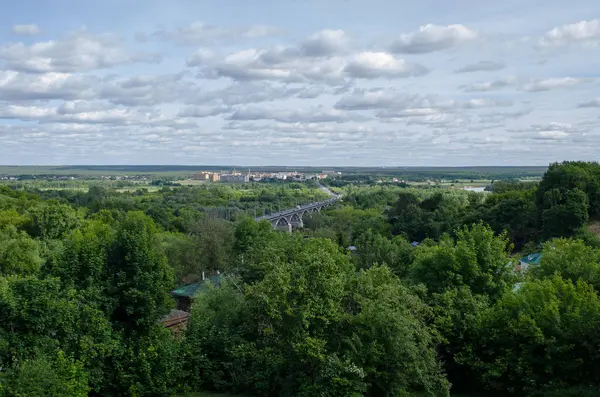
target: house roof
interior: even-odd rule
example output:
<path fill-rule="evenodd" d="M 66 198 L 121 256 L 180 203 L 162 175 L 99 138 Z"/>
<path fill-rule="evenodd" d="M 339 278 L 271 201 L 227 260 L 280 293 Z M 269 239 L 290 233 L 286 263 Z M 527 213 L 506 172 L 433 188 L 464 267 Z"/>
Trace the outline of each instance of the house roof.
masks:
<path fill-rule="evenodd" d="M 178 325 L 183 323 L 187 323 L 189 317 L 189 313 L 187 312 L 175 309 L 172 309 L 169 314 L 162 318 L 160 321 L 165 327 L 170 328 Z"/>
<path fill-rule="evenodd" d="M 218 286 L 222 278 L 222 275 L 215 275 L 208 277 L 204 280 L 194 283 L 181 286 L 176 289 L 171 291 L 171 294 L 182 297 L 186 297 L 191 298 L 199 292 L 204 288 L 207 281 L 214 285 Z"/>
<path fill-rule="evenodd" d="M 536 254 L 531 254 L 521 258 L 518 260 L 522 263 L 529 264 L 539 264 L 541 260 L 541 253 L 534 253 Z"/>

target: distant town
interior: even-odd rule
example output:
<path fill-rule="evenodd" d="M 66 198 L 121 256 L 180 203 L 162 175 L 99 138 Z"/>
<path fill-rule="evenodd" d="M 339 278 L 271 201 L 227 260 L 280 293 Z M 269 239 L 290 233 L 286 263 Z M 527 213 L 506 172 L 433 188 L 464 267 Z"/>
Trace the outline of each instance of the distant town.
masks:
<path fill-rule="evenodd" d="M 285 181 L 303 182 L 309 179 L 324 179 L 330 176 L 341 176 L 342 172 L 331 170 L 324 170 L 319 173 L 308 174 L 296 171 L 274 172 L 252 172 L 249 170 L 246 172 L 240 172 L 235 170 L 218 172 L 214 171 L 202 171 L 186 176 L 180 176 L 175 179 L 184 180 L 190 180 L 212 182 L 237 183 L 244 183 L 276 180 Z M 23 180 L 48 180 L 65 181 L 81 179 L 92 179 L 126 181 L 144 181 L 153 180 L 152 175 L 139 174 L 129 175 L 101 175 L 97 176 L 83 175 L 22 174 L 18 175 L 0 175 L 0 180 L 16 181 Z"/>
<path fill-rule="evenodd" d="M 193 175 L 191 179 L 196 180 L 211 182 L 242 183 L 266 181 L 267 180 L 286 180 L 298 182 L 302 182 L 308 179 L 324 179 L 332 175 L 341 175 L 341 172 L 330 170 L 324 170 L 320 173 L 312 174 L 307 174 L 295 171 L 289 172 L 251 172 L 249 169 L 247 173 L 239 172 L 234 170 L 234 171 L 226 173 L 203 171 Z"/>

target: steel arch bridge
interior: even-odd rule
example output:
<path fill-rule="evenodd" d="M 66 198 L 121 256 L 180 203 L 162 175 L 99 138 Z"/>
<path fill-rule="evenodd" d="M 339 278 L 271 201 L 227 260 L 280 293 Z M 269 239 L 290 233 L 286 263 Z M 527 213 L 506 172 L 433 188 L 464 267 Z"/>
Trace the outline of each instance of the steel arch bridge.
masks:
<path fill-rule="evenodd" d="M 324 208 L 326 208 L 332 205 L 340 199 L 336 196 L 324 201 L 308 204 L 294 208 L 285 210 L 279 212 L 261 216 L 254 219 L 257 221 L 268 220 L 275 229 L 285 230 L 290 232 L 294 229 L 303 227 L 303 221 L 302 219 L 305 215 L 316 212 L 320 212 Z"/>

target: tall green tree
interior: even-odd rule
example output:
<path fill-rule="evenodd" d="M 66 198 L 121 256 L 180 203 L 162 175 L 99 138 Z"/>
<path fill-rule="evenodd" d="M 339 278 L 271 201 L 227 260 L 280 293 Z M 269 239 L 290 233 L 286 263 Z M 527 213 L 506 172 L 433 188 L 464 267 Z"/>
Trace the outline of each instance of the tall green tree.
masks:
<path fill-rule="evenodd" d="M 31 220 L 27 227 L 28 232 L 33 236 L 45 239 L 58 239 L 63 237 L 78 226 L 81 220 L 80 216 L 77 213 L 70 205 L 49 201 L 33 208 L 28 212 Z"/>
<path fill-rule="evenodd" d="M 172 397 L 177 390 L 182 390 L 181 366 L 179 346 L 169 330 L 157 325 L 150 328 L 146 335 L 138 335 L 134 338 L 120 340 L 120 347 L 114 354 L 107 357 L 107 364 L 111 369 L 98 395 L 109 397 L 129 396 L 134 397 L 140 396 L 157 397 Z"/>
<path fill-rule="evenodd" d="M 17 210 L 13 209 L 8 209 L 4 210 L 0 210 L 0 230 L 7 226 L 11 225 L 20 228 L 27 223 L 29 219 L 24 215 L 20 214 Z"/>
<path fill-rule="evenodd" d="M 600 298 L 590 285 L 580 281 L 574 284 L 557 276 L 548 279 L 525 282 L 516 292 L 509 292 L 486 312 L 482 320 L 479 335 L 472 349 L 472 365 L 489 389 L 513 395 L 535 395 L 541 392 L 548 392 L 577 385 L 592 385 L 599 388 L 600 358 L 598 348 L 600 342 Z"/>
<path fill-rule="evenodd" d="M 18 231 L 15 226 L 11 225 L 0 229 L 0 275 L 33 275 L 38 272 L 43 262 L 40 244 L 27 235 L 24 231 Z"/>
<path fill-rule="evenodd" d="M 200 252 L 198 265 L 200 270 L 222 271 L 231 268 L 234 258 L 233 254 L 234 236 L 234 226 L 231 222 L 211 216 L 203 216 L 192 228 L 192 232 L 195 238 L 195 242 Z"/>
<path fill-rule="evenodd" d="M 550 237 L 571 236 L 583 227 L 588 219 L 588 199 L 584 191 L 577 188 L 563 192 L 560 189 L 556 188 L 546 192 L 544 196 L 544 206 L 542 212 L 542 222 L 545 236 Z"/>
<path fill-rule="evenodd" d="M 440 340 L 438 351 L 446 374 L 452 386 L 452 391 L 456 393 L 470 393 L 482 390 L 482 384 L 477 381 L 477 374 L 470 365 L 469 359 L 472 347 L 478 341 L 481 321 L 489 305 L 489 299 L 487 295 L 477 295 L 472 293 L 469 287 L 462 286 L 434 294 L 430 297 L 430 304 L 433 309 L 433 317 L 432 322 Z"/>
<path fill-rule="evenodd" d="M 109 250 L 105 272 L 108 282 L 107 296 L 111 302 L 112 308 L 110 317 L 116 327 L 122 329 L 127 333 L 133 333 L 141 335 L 147 334 L 160 318 L 166 314 L 173 305 L 173 301 L 168 292 L 174 287 L 174 283 L 172 271 L 168 266 L 167 260 L 157 241 L 157 229 L 152 220 L 140 212 L 129 212 L 117 226 L 115 239 Z"/>
<path fill-rule="evenodd" d="M 427 396 L 448 396 L 449 385 L 443 373 L 437 354 L 433 334 L 425 322 L 431 315 L 427 306 L 393 274 L 387 266 L 378 266 L 360 272 L 353 281 L 351 297 L 347 304 L 353 309 L 347 310 L 351 315 L 349 321 L 352 330 L 343 329 L 331 343 L 344 353 L 345 357 L 358 368 L 364 371 L 368 395 L 373 397 L 422 395 Z"/>
<path fill-rule="evenodd" d="M 72 360 L 61 351 L 53 358 L 42 355 L 33 359 L 27 359 L 20 363 L 16 363 L 0 372 L 0 397 L 48 397 L 53 396 L 76 397 L 87 397 L 90 390 L 88 383 L 88 375 L 81 362 Z"/>
<path fill-rule="evenodd" d="M 532 268 L 532 274 L 538 278 L 550 278 L 555 275 L 559 275 L 565 279 L 569 279 L 575 283 L 580 280 L 585 282 L 593 286 L 600 293 L 600 250 L 588 246 L 581 240 L 562 239 L 554 239 L 544 244 L 540 265 Z"/>
<path fill-rule="evenodd" d="M 480 223 L 464 227 L 456 231 L 456 241 L 448 237 L 443 239 L 436 245 L 423 245 L 417 248 L 415 253 L 416 257 L 410 271 L 411 278 L 418 283 L 423 283 L 431 293 L 439 293 L 458 287 L 467 286 L 476 294 L 485 294 L 496 300 L 511 284 L 512 269 L 509 264 L 508 251 L 510 246 L 506 234 L 496 236 L 491 228 Z"/>
<path fill-rule="evenodd" d="M 164 251 L 168 261 L 169 265 L 173 270 L 177 284 L 193 282 L 201 277 L 201 272 L 205 269 L 201 266 L 202 260 L 202 253 L 193 236 L 176 232 L 164 232 L 159 234 L 159 239 L 161 246 Z"/>
<path fill-rule="evenodd" d="M 517 249 L 529 242 L 537 240 L 539 233 L 540 226 L 538 222 L 538 212 L 535 199 L 535 190 L 519 190 L 507 191 L 499 194 L 495 193 L 487 197 L 483 206 L 483 214 L 480 213 L 482 219 L 490 225 L 496 233 L 501 233 L 505 230 Z"/>
<path fill-rule="evenodd" d="M 376 264 L 389 266 L 398 276 L 405 276 L 413 259 L 413 250 L 409 243 L 401 236 L 397 236 L 392 240 L 378 234 L 371 229 L 369 229 L 360 235 L 356 240 L 356 262 L 358 268 L 369 268 Z"/>
<path fill-rule="evenodd" d="M 49 277 L 41 280 L 33 277 L 0 278 L 0 367 L 18 370 L 21 363 L 27 360 L 36 360 L 40 357 L 54 357 L 61 351 L 84 366 L 90 387 L 95 390 L 100 390 L 106 373 L 104 358 L 114 353 L 116 346 L 114 341 L 110 322 L 97 304 L 85 294 L 71 288 L 64 288 L 59 279 Z"/>
<path fill-rule="evenodd" d="M 567 161 L 566 162 L 550 164 L 541 181 L 537 193 L 537 197 L 538 207 L 545 208 L 545 203 L 547 199 L 547 192 L 555 189 L 559 189 L 560 195 L 564 197 L 568 191 L 577 189 L 585 193 L 589 207 L 587 208 L 589 216 L 594 217 L 600 214 L 600 166 L 597 162 Z"/>
<path fill-rule="evenodd" d="M 80 228 L 74 230 L 65 237 L 63 247 L 59 255 L 46 265 L 46 270 L 54 276 L 58 277 L 67 285 L 81 290 L 90 289 L 99 289 L 103 293 L 106 286 L 106 280 L 104 276 L 109 250 L 115 239 L 115 230 L 110 226 L 100 220 L 84 221 Z"/>

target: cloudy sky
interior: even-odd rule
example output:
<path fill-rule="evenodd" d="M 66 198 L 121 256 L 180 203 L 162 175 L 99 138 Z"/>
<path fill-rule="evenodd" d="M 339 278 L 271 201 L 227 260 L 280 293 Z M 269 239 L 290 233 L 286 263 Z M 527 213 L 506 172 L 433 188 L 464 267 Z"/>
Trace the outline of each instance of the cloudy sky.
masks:
<path fill-rule="evenodd" d="M 0 16 L 0 164 L 186 164 L 448 166 L 469 165 L 546 165 L 553 160 L 600 160 L 600 2 L 596 0 L 507 0 L 495 2 L 478 0 L 176 0 L 22 1 L 6 3 Z"/>

